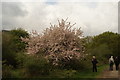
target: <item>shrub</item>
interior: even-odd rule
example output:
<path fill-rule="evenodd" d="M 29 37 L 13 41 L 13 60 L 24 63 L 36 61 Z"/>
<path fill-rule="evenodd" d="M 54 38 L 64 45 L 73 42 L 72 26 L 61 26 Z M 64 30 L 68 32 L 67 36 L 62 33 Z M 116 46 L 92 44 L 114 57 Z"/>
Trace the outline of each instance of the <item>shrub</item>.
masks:
<path fill-rule="evenodd" d="M 23 68 L 24 67 L 24 63 L 26 58 L 28 55 L 24 52 L 20 52 L 16 54 L 17 66 L 17 68 Z"/>
<path fill-rule="evenodd" d="M 10 32 L 3 32 L 2 37 L 2 60 L 5 61 L 3 60 L 7 61 L 5 62 L 7 65 L 11 65 L 15 67 L 16 65 L 16 60 L 15 59 L 16 55 L 13 49 L 10 48 L 14 46 L 12 44 L 11 46 L 12 40 L 12 35 L 8 33 Z"/>
<path fill-rule="evenodd" d="M 10 65 L 3 64 L 2 67 L 2 77 L 5 78 L 11 78 L 12 76 L 12 68 L 14 68 Z"/>
<path fill-rule="evenodd" d="M 68 64 L 71 60 L 73 61 L 75 59 L 83 58 L 84 56 L 83 51 L 84 53 L 84 47 L 82 43 L 81 36 L 82 38 L 82 31 L 81 31 L 79 27 L 79 29 L 73 28 L 74 23 L 72 26 L 70 23 L 71 22 L 65 22 L 67 21 L 62 19 L 61 22 L 59 21 L 58 20 L 59 24 L 57 25 L 51 25 L 51 27 L 46 29 L 43 33 L 44 34 L 38 34 L 35 30 L 35 32 L 28 37 L 30 38 L 22 38 L 23 41 L 28 43 L 27 48 L 26 46 L 28 53 L 32 54 L 36 54 L 42 51 L 43 51 L 44 54 L 51 64 L 52 63 L 54 65 L 60 65 L 62 64 L 58 64 L 61 63 L 63 59 L 65 61 L 67 62 L 64 64 L 67 66 L 66 64 Z"/>
<path fill-rule="evenodd" d="M 24 30 L 20 29 L 16 29 L 18 30 L 4 31 L 3 29 L 2 34 L 2 59 L 3 61 L 6 60 L 6 64 L 9 65 L 13 65 L 11 66 L 16 67 L 17 63 L 17 60 L 15 59 L 17 55 L 18 52 L 26 50 L 25 49 L 25 47 L 27 43 L 25 43 L 21 41 L 21 37 L 28 37 L 28 33 Z"/>
<path fill-rule="evenodd" d="M 28 56 L 25 61 L 24 63 L 24 67 L 26 70 L 26 74 L 27 72 L 28 76 L 35 76 L 44 75 L 48 75 L 50 71 L 51 67 L 50 69 L 50 66 L 47 61 L 43 56 Z"/>
<path fill-rule="evenodd" d="M 112 52 L 108 47 L 106 44 L 102 44 L 98 46 L 97 46 L 94 48 L 90 48 L 88 52 L 90 53 L 91 59 L 93 55 L 96 55 L 96 57 L 99 62 L 99 64 L 104 64 L 108 63 L 108 59 L 107 61 L 109 55 L 113 54 L 112 53 Z"/>

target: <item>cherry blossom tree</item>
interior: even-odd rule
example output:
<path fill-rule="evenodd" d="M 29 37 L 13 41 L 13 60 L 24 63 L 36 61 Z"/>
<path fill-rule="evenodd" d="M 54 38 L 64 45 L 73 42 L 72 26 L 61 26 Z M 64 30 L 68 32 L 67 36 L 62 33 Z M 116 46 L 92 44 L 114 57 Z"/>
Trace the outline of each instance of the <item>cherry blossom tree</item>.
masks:
<path fill-rule="evenodd" d="M 74 59 L 82 59 L 84 56 L 84 49 L 81 37 L 82 37 L 82 32 L 80 28 L 78 29 L 77 29 L 73 27 L 76 24 L 72 24 L 69 22 L 67 22 L 67 19 L 65 20 L 62 19 L 61 21 L 58 20 L 59 25 L 52 25 L 52 23 L 50 27 L 45 29 L 42 34 L 39 34 L 35 31 L 34 31 L 30 34 L 29 38 L 22 38 L 21 37 L 22 41 L 29 43 L 28 44 L 26 47 L 28 53 L 31 54 L 41 54 L 41 50 L 42 52 L 43 53 L 44 53 L 46 59 L 54 65 L 59 65 L 59 62 L 62 61 L 66 61 L 66 62 L 71 60 Z"/>

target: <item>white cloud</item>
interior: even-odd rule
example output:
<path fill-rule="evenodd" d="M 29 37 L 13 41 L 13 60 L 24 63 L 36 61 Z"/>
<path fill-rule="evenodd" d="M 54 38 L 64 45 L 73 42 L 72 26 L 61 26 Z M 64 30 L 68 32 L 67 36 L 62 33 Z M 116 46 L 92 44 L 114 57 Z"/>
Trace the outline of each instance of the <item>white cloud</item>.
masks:
<path fill-rule="evenodd" d="M 43 30 L 44 29 L 50 26 L 50 21 L 53 24 L 57 24 L 57 19 L 66 19 L 68 16 L 68 21 L 70 21 L 71 23 L 75 23 L 77 24 L 73 27 L 81 27 L 84 33 L 84 35 L 95 35 L 101 33 L 105 31 L 110 31 L 117 32 L 118 28 L 118 20 L 117 22 L 118 16 L 118 11 L 117 13 L 118 7 L 117 2 L 99 2 L 95 3 L 85 2 L 73 3 L 67 2 L 69 3 L 63 2 L 64 3 L 59 2 L 55 4 L 49 4 L 44 2 L 34 3 L 23 2 L 24 8 L 27 12 L 27 15 L 23 17 L 16 17 L 15 22 L 16 20 L 15 26 L 17 27 L 21 27 L 30 31 L 33 30 L 37 30 L 38 32 L 42 32 Z M 7 21 L 9 22 L 14 24 L 14 21 Z M 6 19 L 8 18 L 6 17 L 5 17 Z M 20 5 L 19 7 L 21 7 Z M 10 20 L 9 18 L 8 20 Z"/>

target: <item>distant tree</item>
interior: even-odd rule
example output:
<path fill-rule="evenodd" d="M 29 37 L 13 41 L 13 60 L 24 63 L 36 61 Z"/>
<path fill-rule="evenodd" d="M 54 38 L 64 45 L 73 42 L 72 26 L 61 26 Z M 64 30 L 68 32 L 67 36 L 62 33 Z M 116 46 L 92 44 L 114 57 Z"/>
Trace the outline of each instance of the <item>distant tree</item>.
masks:
<path fill-rule="evenodd" d="M 107 31 L 109 32 L 105 32 L 96 36 L 93 37 L 92 41 L 91 46 L 88 47 L 94 48 L 99 47 L 97 46 L 103 45 L 103 44 L 108 46 L 108 49 L 112 52 L 108 53 L 109 57 L 111 55 L 117 56 L 119 52 L 120 46 L 119 47 L 120 39 L 120 35 L 116 33 L 111 32 Z M 102 51 L 101 52 L 102 54 Z"/>
<path fill-rule="evenodd" d="M 14 29 L 9 32 L 14 36 L 16 36 L 20 38 L 23 37 L 28 37 L 29 36 L 28 32 L 21 28 L 17 28 L 19 29 Z"/>
<path fill-rule="evenodd" d="M 91 43 L 93 38 L 92 36 L 86 36 L 88 37 L 84 37 L 84 40 L 86 44 L 89 43 Z"/>

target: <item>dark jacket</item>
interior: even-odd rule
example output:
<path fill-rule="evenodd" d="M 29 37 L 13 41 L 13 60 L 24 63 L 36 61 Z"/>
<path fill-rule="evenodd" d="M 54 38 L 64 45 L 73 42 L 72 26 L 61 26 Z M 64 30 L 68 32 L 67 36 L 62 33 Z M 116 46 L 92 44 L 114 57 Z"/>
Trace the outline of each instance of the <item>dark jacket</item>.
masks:
<path fill-rule="evenodd" d="M 119 63 L 119 59 L 117 58 L 116 57 L 114 61 L 117 66 Z"/>
<path fill-rule="evenodd" d="M 97 59 L 92 59 L 92 64 L 95 65 L 98 63 Z"/>

